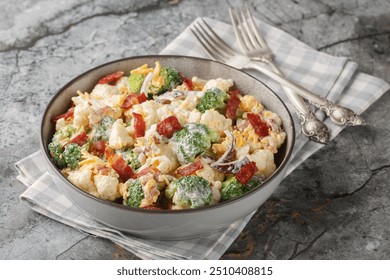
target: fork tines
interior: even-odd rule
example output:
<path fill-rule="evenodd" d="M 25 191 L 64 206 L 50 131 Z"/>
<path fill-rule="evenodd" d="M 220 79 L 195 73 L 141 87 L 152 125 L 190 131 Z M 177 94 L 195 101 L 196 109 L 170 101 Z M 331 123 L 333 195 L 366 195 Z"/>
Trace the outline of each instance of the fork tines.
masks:
<path fill-rule="evenodd" d="M 204 48 L 213 59 L 221 61 L 227 61 L 231 57 L 235 55 L 235 51 L 226 44 L 211 28 L 203 19 L 199 19 L 198 21 L 194 23 L 191 27 L 192 32 Z"/>

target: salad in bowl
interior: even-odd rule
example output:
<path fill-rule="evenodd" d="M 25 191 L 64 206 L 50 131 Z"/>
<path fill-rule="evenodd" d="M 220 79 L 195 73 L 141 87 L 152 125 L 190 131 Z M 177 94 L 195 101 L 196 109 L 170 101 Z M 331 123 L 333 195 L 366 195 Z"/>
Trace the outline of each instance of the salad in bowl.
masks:
<path fill-rule="evenodd" d="M 243 93 L 235 86 L 234 77 L 222 77 L 209 79 L 208 77 L 189 77 L 170 66 L 162 65 L 157 61 L 152 65 L 143 64 L 127 73 L 117 71 L 101 78 L 90 92 L 77 91 L 78 95 L 71 98 L 72 104 L 65 113 L 51 118 L 55 125 L 55 132 L 48 147 L 51 158 L 64 176 L 77 187 L 98 198 L 126 205 L 128 207 L 150 209 L 179 209 L 198 208 L 215 204 L 238 197 L 257 187 L 276 170 L 274 155 L 285 141 L 286 135 L 282 127 L 282 121 L 277 113 L 267 110 L 259 99 L 247 92 Z"/>

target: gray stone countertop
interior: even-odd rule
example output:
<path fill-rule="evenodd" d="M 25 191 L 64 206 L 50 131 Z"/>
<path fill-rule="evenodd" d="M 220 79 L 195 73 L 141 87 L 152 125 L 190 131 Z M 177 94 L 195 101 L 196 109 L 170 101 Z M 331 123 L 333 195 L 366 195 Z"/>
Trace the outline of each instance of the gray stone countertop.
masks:
<path fill-rule="evenodd" d="M 55 92 L 70 79 L 92 67 L 111 60 L 131 56 L 158 53 L 197 17 L 204 16 L 228 22 L 228 7 L 242 5 L 240 0 L 179 1 L 136 0 L 118 1 L 100 0 L 40 1 L 0 1 L 0 101 L 1 106 L 0 163 L 0 259 L 136 259 L 136 257 L 110 241 L 90 236 L 49 219 L 31 210 L 18 198 L 25 188 L 16 178 L 15 162 L 39 149 L 38 135 L 40 118 L 47 103 Z M 222 259 L 390 259 L 390 97 L 388 92 L 362 115 L 369 122 L 366 127 L 347 128 L 330 143 L 308 159 L 283 181 L 277 192 L 261 207 L 242 233 L 222 257 Z M 386 0 L 347 0 L 343 1 L 285 0 L 255 0 L 246 2 L 254 11 L 255 16 L 288 32 L 314 48 L 333 55 L 349 57 L 358 63 L 361 71 L 390 81 L 390 2 Z"/>

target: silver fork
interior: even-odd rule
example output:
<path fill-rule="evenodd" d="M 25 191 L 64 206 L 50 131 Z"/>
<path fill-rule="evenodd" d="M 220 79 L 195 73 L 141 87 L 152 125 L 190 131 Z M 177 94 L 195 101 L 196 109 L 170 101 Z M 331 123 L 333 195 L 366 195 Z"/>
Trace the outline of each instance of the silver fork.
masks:
<path fill-rule="evenodd" d="M 214 59 L 225 63 L 238 69 L 245 70 L 253 69 L 265 74 L 264 69 L 272 73 L 273 72 L 266 69 L 253 61 L 248 57 L 237 52 L 228 45 L 211 29 L 203 19 L 201 19 L 191 27 L 191 30 L 195 36 L 210 56 Z M 312 140 L 324 144 L 328 144 L 330 137 L 330 133 L 328 127 L 316 117 L 314 113 L 309 108 L 307 104 L 298 96 L 292 93 L 289 88 L 287 92 L 292 94 L 287 95 L 292 103 L 301 122 L 301 132 Z M 282 77 L 281 79 L 274 79 L 284 86 L 291 85 L 291 82 L 285 81 Z M 263 49 L 262 57 L 266 57 L 270 52 L 265 49 Z"/>
<path fill-rule="evenodd" d="M 246 55 L 254 60 L 257 60 L 268 64 L 272 70 L 274 72 L 280 76 L 284 76 L 283 75 L 279 68 L 273 62 L 273 56 L 272 52 L 259 32 L 256 26 L 251 13 L 249 9 L 246 6 L 244 9 L 236 10 L 230 9 L 230 15 L 236 37 L 242 51 Z M 350 125 L 348 126 L 364 125 L 365 121 L 351 110 L 335 103 L 325 98 L 321 97 L 301 88 L 297 93 L 301 95 L 318 108 L 324 111 L 330 118 L 333 122 L 339 125 Z M 284 86 L 283 88 L 288 95 L 292 95 L 294 98 L 295 93 L 288 89 Z"/>

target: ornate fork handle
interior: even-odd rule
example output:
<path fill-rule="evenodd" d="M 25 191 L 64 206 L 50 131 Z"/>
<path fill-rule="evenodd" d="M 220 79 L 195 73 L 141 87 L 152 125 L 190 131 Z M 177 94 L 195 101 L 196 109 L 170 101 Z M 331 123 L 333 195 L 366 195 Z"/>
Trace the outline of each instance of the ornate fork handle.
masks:
<path fill-rule="evenodd" d="M 254 69 L 264 74 L 273 79 L 279 83 L 283 86 L 291 89 L 306 99 L 315 106 L 326 113 L 335 124 L 342 125 L 355 126 L 360 125 L 364 125 L 367 123 L 363 119 L 351 110 L 326 99 L 322 97 L 316 95 L 307 90 L 299 85 L 292 82 L 279 74 L 259 65 L 256 61 L 251 60 L 247 65 L 248 68 Z M 263 62 L 267 62 L 263 59 L 258 59 Z M 271 63 L 268 61 L 269 65 Z"/>

